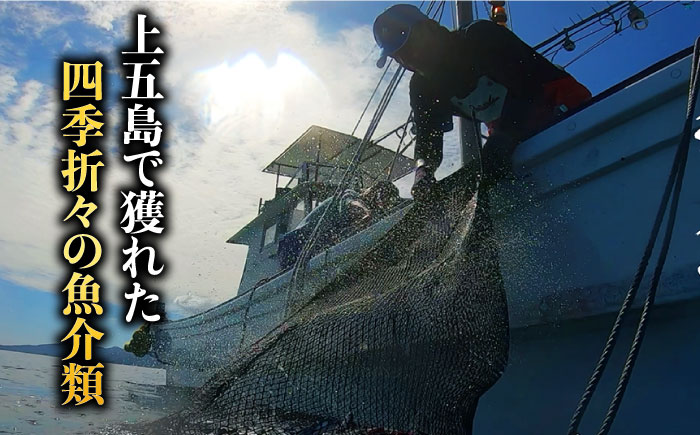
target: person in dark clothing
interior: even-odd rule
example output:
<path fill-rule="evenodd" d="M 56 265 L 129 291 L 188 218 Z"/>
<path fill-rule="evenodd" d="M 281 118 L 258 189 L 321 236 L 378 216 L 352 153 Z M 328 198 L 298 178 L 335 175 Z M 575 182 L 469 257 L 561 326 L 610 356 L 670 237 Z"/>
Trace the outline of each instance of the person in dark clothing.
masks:
<path fill-rule="evenodd" d="M 508 169 L 510 157 L 517 144 L 553 121 L 563 112 L 573 109 L 592 97 L 590 92 L 570 75 L 547 60 L 506 28 L 490 21 L 479 20 L 460 30 L 450 31 L 427 17 L 414 6 L 400 4 L 391 7 L 376 18 L 374 25 L 375 40 L 383 51 L 376 66 L 383 67 L 388 55 L 413 73 L 410 84 L 410 96 L 417 136 L 415 154 L 417 163 L 414 186 L 412 192 L 416 200 L 426 195 L 435 181 L 434 173 L 442 160 L 443 134 L 453 128 L 452 116 L 460 116 L 486 123 L 489 129 L 489 137 L 482 151 L 485 178 L 496 179 L 504 175 Z"/>

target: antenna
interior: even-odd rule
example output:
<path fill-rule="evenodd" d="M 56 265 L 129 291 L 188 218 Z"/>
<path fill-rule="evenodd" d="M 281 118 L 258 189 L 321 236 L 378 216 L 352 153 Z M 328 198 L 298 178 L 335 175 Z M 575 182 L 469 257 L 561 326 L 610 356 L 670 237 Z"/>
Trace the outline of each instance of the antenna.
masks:
<path fill-rule="evenodd" d="M 533 47 L 536 51 L 547 45 L 568 34 L 570 35 L 574 33 L 573 31 L 583 26 L 588 23 L 614 11 L 622 10 L 626 5 L 627 2 L 623 1 L 619 1 L 600 11 L 591 6 L 594 13 L 588 17 L 579 21 L 571 26 L 565 28 L 553 36 Z"/>

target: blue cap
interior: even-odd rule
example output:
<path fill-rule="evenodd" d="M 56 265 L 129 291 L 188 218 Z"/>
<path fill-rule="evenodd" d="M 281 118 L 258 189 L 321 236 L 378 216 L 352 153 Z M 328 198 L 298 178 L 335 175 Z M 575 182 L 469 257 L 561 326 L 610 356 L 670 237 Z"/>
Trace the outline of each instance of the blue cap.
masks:
<path fill-rule="evenodd" d="M 377 67 L 381 68 L 385 65 L 387 56 L 391 55 L 397 51 L 407 42 L 412 28 L 415 24 L 430 19 L 417 8 L 413 5 L 403 4 L 399 4 L 390 7 L 381 14 L 375 19 L 373 31 L 375 40 L 381 50 L 380 58 L 377 62 Z"/>

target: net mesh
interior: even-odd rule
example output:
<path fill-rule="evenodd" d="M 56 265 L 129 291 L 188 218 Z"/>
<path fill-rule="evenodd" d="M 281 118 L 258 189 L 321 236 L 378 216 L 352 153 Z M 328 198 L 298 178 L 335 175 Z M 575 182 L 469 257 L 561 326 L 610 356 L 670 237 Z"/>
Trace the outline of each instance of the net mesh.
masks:
<path fill-rule="evenodd" d="M 190 408 L 139 429 L 146 433 L 207 434 L 319 434 L 390 433 L 396 431 L 431 434 L 468 434 L 478 398 L 499 378 L 507 359 L 508 328 L 505 295 L 498 265 L 498 253 L 487 209 L 486 191 L 473 196 L 458 173 L 443 181 L 443 199 L 431 205 L 416 205 L 362 260 L 332 282 L 255 347 L 232 360 L 201 388 Z"/>

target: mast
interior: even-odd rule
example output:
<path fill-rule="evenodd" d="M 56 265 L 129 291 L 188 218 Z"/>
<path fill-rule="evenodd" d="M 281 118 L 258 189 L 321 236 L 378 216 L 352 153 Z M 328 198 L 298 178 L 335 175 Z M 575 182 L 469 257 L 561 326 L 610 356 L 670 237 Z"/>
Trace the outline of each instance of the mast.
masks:
<path fill-rule="evenodd" d="M 477 158 L 479 150 L 479 145 L 476 140 L 476 135 L 481 133 L 474 131 L 474 123 L 470 120 L 460 118 L 457 119 L 457 124 L 461 149 L 461 154 L 462 166 Z M 457 29 L 463 28 L 470 24 L 474 20 L 473 5 L 473 1 L 456 1 L 454 4 L 454 28 Z"/>
<path fill-rule="evenodd" d="M 457 29 L 464 27 L 474 21 L 473 10 L 473 1 L 455 1 L 455 20 L 454 24 L 456 30 Z"/>

